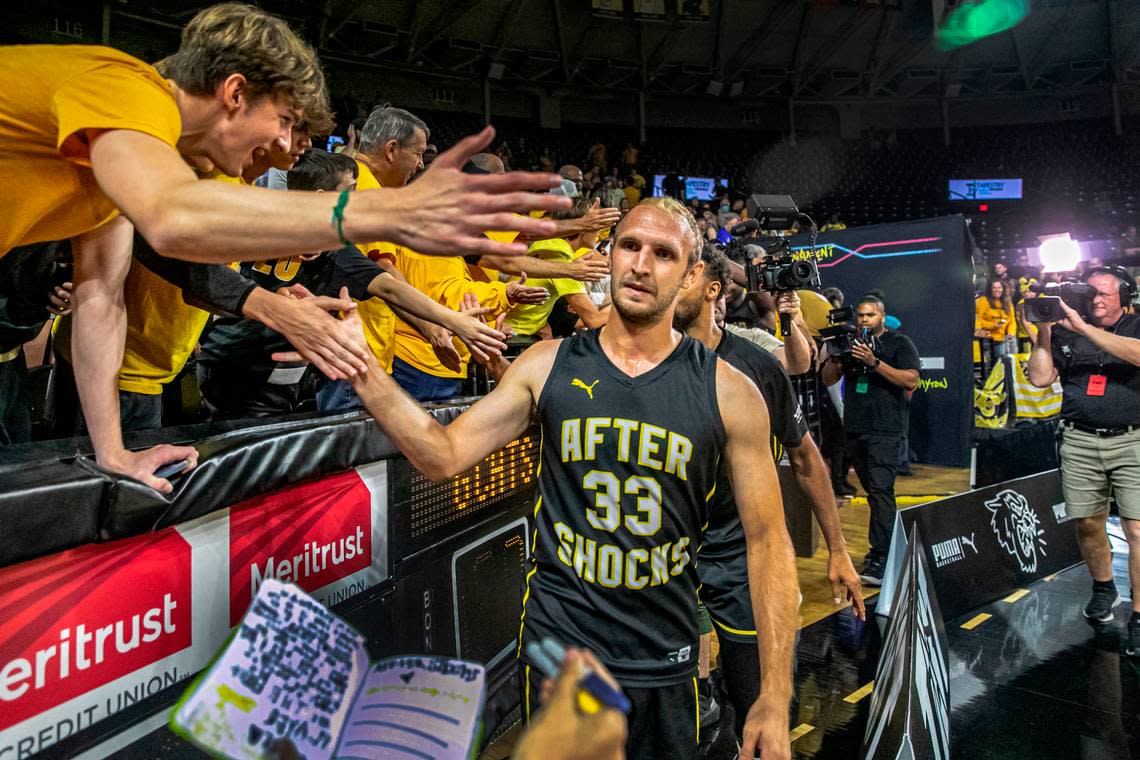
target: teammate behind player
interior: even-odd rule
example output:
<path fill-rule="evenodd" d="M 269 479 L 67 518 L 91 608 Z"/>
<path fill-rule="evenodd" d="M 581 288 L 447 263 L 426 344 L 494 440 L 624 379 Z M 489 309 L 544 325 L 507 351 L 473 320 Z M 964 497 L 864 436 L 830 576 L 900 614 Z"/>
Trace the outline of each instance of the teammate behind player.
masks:
<path fill-rule="evenodd" d="M 691 285 L 681 288 L 672 324 L 716 352 L 718 357 L 743 373 L 758 387 L 766 402 L 771 422 L 771 457 L 778 462 L 785 448 L 799 484 L 808 497 L 830 551 L 828 574 L 836 606 L 845 597 L 853 603 L 857 617 L 865 618 L 860 580 L 846 549 L 841 523 L 823 459 L 809 433 L 791 381 L 777 358 L 752 342 L 717 327 L 713 310 L 731 277 L 728 259 L 719 249 L 707 245 Z M 756 631 L 748 586 L 747 547 L 727 471 L 721 470 L 699 557 L 700 596 L 716 629 L 720 643 L 721 672 L 735 713 L 737 741 L 742 737 L 745 710 L 755 699 L 760 670 L 756 646 Z"/>
<path fill-rule="evenodd" d="M 695 553 L 714 489 L 718 461 L 725 459 L 747 543 L 749 583 L 763 669 L 759 699 L 750 707 L 744 729 L 742 756 L 750 758 L 759 750 L 767 760 L 790 757 L 788 726 L 797 596 L 796 570 L 780 502 L 775 468 L 768 451 L 769 423 L 762 395 L 746 377 L 719 360 L 703 345 L 671 329 L 676 294 L 693 273 L 699 235 L 691 215 L 672 199 L 646 199 L 618 225 L 613 255 L 612 311 L 605 327 L 560 341 L 542 341 L 521 354 L 493 391 L 445 427 L 427 414 L 382 371 L 352 379 L 355 390 L 381 427 L 419 470 L 435 480 L 461 472 L 521 435 L 532 423 L 535 407 L 543 433 L 532 569 L 524 609 L 522 643 L 551 635 L 569 645 L 594 650 L 631 698 L 628 757 L 693 757 L 697 749 L 695 654 L 697 641 Z M 539 683 L 526 678 L 528 712 L 536 703 Z"/>

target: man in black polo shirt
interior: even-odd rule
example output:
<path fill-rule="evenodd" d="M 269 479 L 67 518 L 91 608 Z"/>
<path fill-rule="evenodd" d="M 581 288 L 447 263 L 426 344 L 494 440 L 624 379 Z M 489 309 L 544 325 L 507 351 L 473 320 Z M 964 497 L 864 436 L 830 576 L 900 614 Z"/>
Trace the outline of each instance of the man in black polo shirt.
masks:
<path fill-rule="evenodd" d="M 1092 598 L 1083 613 L 1090 621 L 1107 623 L 1113 619 L 1112 609 L 1120 601 L 1113 581 L 1111 548 L 1105 531 L 1110 489 L 1115 496 L 1123 529 L 1129 544 L 1132 587 L 1140 587 L 1140 568 L 1135 558 L 1140 558 L 1140 370 L 1140 317 L 1123 311 L 1135 297 L 1136 283 L 1123 267 L 1107 266 L 1092 269 L 1085 280 L 1097 290 L 1087 322 L 1067 305 L 1061 305 L 1067 317 L 1056 326 L 1040 323 L 1037 342 L 1029 358 L 1029 380 L 1035 385 L 1046 388 L 1059 378 L 1063 391 L 1060 454 L 1063 493 L 1069 515 L 1075 518 L 1081 551 L 1094 581 Z M 1140 601 L 1133 595 L 1127 654 L 1140 655 Z"/>
<path fill-rule="evenodd" d="M 919 376 L 919 357 L 913 342 L 905 335 L 884 329 L 885 310 L 883 302 L 875 296 L 864 296 L 856 306 L 856 318 L 860 333 L 849 359 L 845 363 L 832 357 L 823 368 L 824 384 L 834 384 L 841 371 L 844 377 L 844 425 L 846 430 L 849 456 L 868 498 L 870 513 L 868 536 L 871 547 L 859 576 L 866 585 L 881 586 L 896 509 L 894 489 L 901 442 L 906 430 L 909 407 L 909 393 L 917 387 Z"/>

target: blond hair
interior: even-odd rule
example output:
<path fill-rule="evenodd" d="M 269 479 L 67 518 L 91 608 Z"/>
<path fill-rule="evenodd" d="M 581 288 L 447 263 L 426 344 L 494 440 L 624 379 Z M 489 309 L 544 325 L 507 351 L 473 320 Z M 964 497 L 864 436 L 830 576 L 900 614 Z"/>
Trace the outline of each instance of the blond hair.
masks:
<path fill-rule="evenodd" d="M 648 206 L 661 210 L 680 223 L 692 236 L 692 244 L 688 253 L 688 264 L 691 268 L 700 258 L 701 245 L 700 244 L 702 237 L 696 220 L 689 208 L 672 197 L 667 196 L 643 198 L 634 208 Z"/>
<path fill-rule="evenodd" d="M 245 77 L 251 97 L 269 96 L 284 99 L 303 113 L 307 130 L 318 135 L 332 129 L 333 123 L 325 78 L 315 51 L 295 34 L 283 20 L 252 6 L 240 3 L 225 3 L 212 6 L 196 14 L 182 31 L 180 47 L 177 52 L 156 64 L 158 70 L 185 91 L 198 95 L 212 94 L 221 82 L 235 73 Z"/>

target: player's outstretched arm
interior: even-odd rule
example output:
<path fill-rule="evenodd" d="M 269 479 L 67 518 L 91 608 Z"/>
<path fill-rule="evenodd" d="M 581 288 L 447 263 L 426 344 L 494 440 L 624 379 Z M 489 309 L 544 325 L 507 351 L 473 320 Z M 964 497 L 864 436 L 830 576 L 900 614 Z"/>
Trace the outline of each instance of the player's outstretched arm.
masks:
<path fill-rule="evenodd" d="M 439 480 L 461 473 L 521 435 L 531 425 L 532 409 L 553 363 L 559 341 L 545 341 L 529 349 L 511 365 L 493 391 L 445 427 L 441 425 L 371 360 L 369 372 L 352 380 L 355 391 L 382 429 L 414 466 L 430 479 Z M 349 322 L 358 323 L 360 318 L 354 312 L 345 317 Z"/>
<path fill-rule="evenodd" d="M 89 153 L 98 185 L 162 255 L 211 263 L 264 259 L 267 250 L 284 257 L 341 246 L 331 215 L 339 196 L 333 193 L 286 192 L 212 182 L 202 183 L 174 149 L 151 135 L 119 128 L 95 136 Z M 561 182 L 557 175 L 523 172 L 494 175 L 465 174 L 460 171 L 465 162 L 493 140 L 494 130 L 489 127 L 440 155 L 424 175 L 407 187 L 351 193 L 344 214 L 344 235 L 351 240 L 383 240 L 399 244 L 428 255 L 523 254 L 527 247 L 521 243 L 500 244 L 482 235 L 485 230 L 513 230 L 550 238 L 557 230 L 553 222 L 511 213 L 536 209 L 555 211 L 570 206 L 569 198 L 529 191 L 543 191 Z"/>
<path fill-rule="evenodd" d="M 793 550 L 786 528 L 777 473 L 769 448 L 770 428 L 767 407 L 758 389 L 742 373 L 719 360 L 717 375 L 717 397 L 726 433 L 725 459 L 746 540 L 749 584 L 755 619 L 762 672 L 760 696 L 749 711 L 744 728 L 740 758 L 750 758 L 757 754 L 769 760 L 790 758 L 788 714 L 792 690 L 792 668 L 797 615 L 798 582 Z"/>

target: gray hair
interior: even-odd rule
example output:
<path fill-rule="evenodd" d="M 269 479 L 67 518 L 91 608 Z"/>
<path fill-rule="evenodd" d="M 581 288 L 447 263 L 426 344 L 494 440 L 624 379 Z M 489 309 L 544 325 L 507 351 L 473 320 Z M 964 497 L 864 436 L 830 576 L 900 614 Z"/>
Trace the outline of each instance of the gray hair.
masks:
<path fill-rule="evenodd" d="M 371 154 L 378 150 L 390 140 L 395 139 L 400 147 L 406 147 L 411 144 L 417 128 L 423 131 L 426 139 L 430 138 L 430 131 L 425 122 L 407 110 L 388 106 L 380 106 L 371 112 L 361 131 L 359 146 L 360 151 L 365 154 Z"/>

